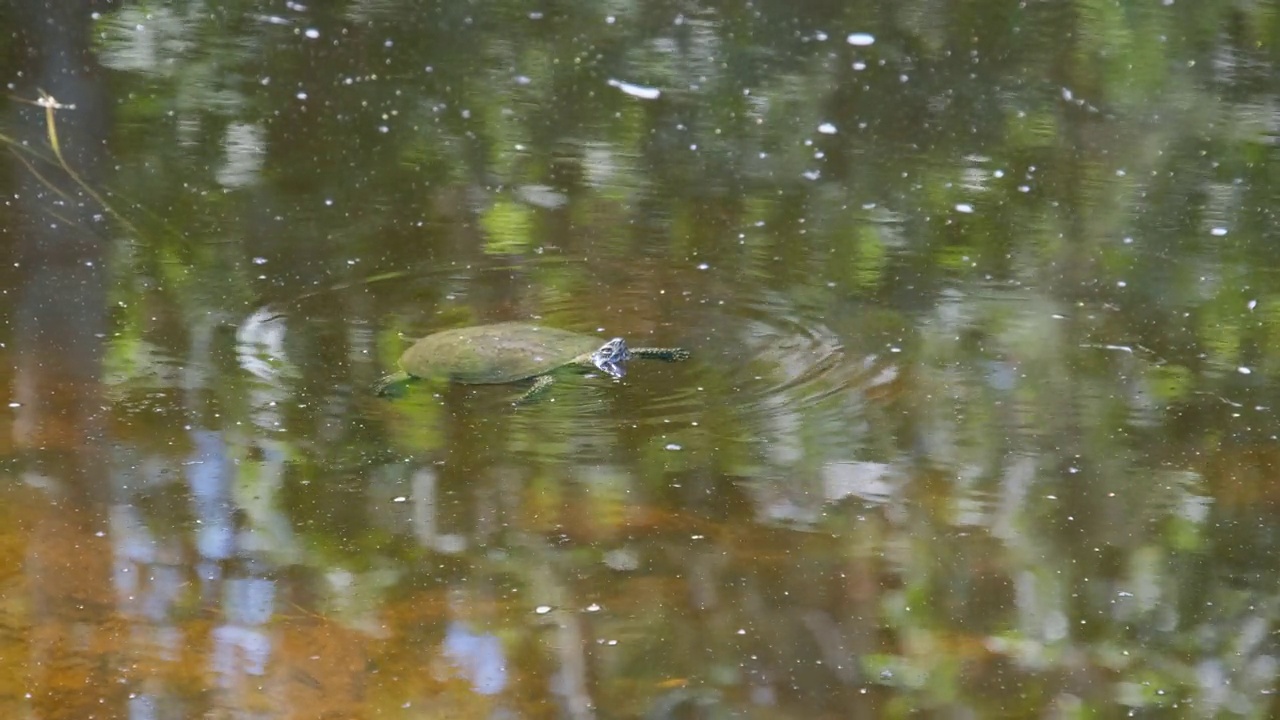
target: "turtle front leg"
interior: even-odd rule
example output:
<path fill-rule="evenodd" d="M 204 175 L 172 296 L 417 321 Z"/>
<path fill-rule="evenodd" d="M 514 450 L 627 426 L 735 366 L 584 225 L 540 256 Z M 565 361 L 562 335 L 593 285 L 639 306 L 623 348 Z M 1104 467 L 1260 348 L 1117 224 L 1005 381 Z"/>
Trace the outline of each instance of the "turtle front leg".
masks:
<path fill-rule="evenodd" d="M 688 360 L 692 354 L 687 350 L 683 348 L 635 348 L 630 350 L 630 354 L 634 357 L 645 359 L 654 359 L 672 362 Z"/>
<path fill-rule="evenodd" d="M 555 380 L 552 375 L 548 374 L 535 377 L 532 387 L 514 401 L 514 405 L 520 405 L 528 403 L 534 400 L 548 390 Z"/>
<path fill-rule="evenodd" d="M 382 378 L 375 382 L 373 389 L 377 396 L 382 396 L 398 397 L 403 394 L 406 387 L 416 379 L 403 371 L 393 373 Z"/>

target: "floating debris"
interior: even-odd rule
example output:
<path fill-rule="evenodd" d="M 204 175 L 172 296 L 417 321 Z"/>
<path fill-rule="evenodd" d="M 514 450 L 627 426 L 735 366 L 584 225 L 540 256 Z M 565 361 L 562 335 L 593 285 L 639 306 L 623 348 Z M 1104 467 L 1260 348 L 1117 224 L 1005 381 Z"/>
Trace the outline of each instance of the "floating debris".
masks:
<path fill-rule="evenodd" d="M 649 100 L 653 100 L 659 98 L 661 94 L 660 89 L 635 84 L 611 78 L 607 82 L 607 84 L 620 90 L 626 94 L 642 99 Z"/>

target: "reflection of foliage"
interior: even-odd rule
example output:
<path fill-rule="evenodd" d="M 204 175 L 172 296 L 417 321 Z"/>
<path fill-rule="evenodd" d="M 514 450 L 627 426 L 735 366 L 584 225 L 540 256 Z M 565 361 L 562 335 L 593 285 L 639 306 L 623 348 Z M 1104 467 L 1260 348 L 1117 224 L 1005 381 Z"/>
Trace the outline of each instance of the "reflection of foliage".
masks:
<path fill-rule="evenodd" d="M 1275 535 L 1273 457 L 1280 335 L 1273 112 L 1280 21 L 1272 4 L 1211 1 L 1166 5 L 1085 0 L 1055 3 L 753 4 L 555 2 L 554 12 L 520 3 L 327 3 L 307 11 L 240 3 L 210 14 L 200 6 L 120 6 L 102 17 L 102 52 L 119 100 L 112 202 L 140 228 L 117 248 L 108 366 L 139 446 L 172 441 L 191 416 L 246 426 L 263 405 L 276 408 L 290 469 L 281 497 L 314 565 L 382 569 L 384 556 L 425 564 L 362 498 L 375 481 L 355 471 L 404 454 L 438 465 L 465 535 L 476 516 L 511 522 L 484 537 L 496 547 L 522 532 L 590 546 L 561 556 L 585 597 L 607 588 L 620 613 L 595 622 L 636 647 L 598 660 L 603 685 L 634 702 L 679 674 L 767 686 L 794 673 L 802 708 L 853 699 L 813 689 L 852 681 L 790 663 L 849 656 L 867 684 L 892 691 L 889 714 L 929 707 L 985 716 L 1104 712 L 1112 705 L 1171 712 L 1183 699 L 1263 718 L 1277 597 L 1265 561 Z M 498 394 L 428 386 L 393 404 L 368 399 L 364 388 L 405 346 L 395 335 L 511 315 L 697 340 L 701 364 L 657 377 L 698 389 L 661 395 L 640 376 L 624 387 L 569 384 L 560 402 L 512 415 Z M 220 350 L 220 332 L 265 299 L 284 307 L 295 373 L 264 401 Z M 824 495 L 830 466 L 858 460 L 885 464 L 890 499 Z M 890 357 L 844 383 L 810 377 L 812 357 Z M 129 420 L 152 409 L 156 386 L 182 388 L 180 420 Z M 609 545 L 650 561 L 631 577 L 598 569 Z M 872 371 L 891 366 L 903 380 L 869 401 Z M 649 666 L 673 635 L 690 644 L 671 666 Z M 687 592 L 720 614 L 708 619 L 679 611 Z M 875 34 L 871 46 L 845 42 L 853 30 Z M 255 523 L 275 511 L 243 502 Z M 396 283 L 361 283 L 387 272 L 404 273 Z M 983 690 L 1001 677 L 1004 706 Z M 659 91 L 641 97 L 614 79 Z"/>

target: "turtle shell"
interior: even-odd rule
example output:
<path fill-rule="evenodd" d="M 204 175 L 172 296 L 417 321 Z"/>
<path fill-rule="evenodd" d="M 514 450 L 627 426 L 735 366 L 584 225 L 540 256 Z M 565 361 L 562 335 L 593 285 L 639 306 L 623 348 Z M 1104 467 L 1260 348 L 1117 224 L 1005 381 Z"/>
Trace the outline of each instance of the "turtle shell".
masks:
<path fill-rule="evenodd" d="M 572 363 L 598 349 L 605 341 L 594 336 L 521 322 L 507 322 L 441 331 L 419 340 L 404 352 L 399 361 L 401 369 L 411 376 L 425 378 L 444 378 L 461 383 L 484 384 L 507 383 L 542 375 Z"/>

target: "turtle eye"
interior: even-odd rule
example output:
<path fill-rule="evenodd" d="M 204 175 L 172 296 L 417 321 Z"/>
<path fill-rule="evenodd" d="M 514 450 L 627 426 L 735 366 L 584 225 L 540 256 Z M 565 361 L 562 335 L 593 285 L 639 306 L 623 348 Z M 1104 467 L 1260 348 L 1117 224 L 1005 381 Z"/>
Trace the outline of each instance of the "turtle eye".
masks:
<path fill-rule="evenodd" d="M 627 348 L 624 339 L 620 338 L 613 338 L 602 346 L 599 352 L 606 357 L 613 359 L 626 359 L 627 353 Z"/>

